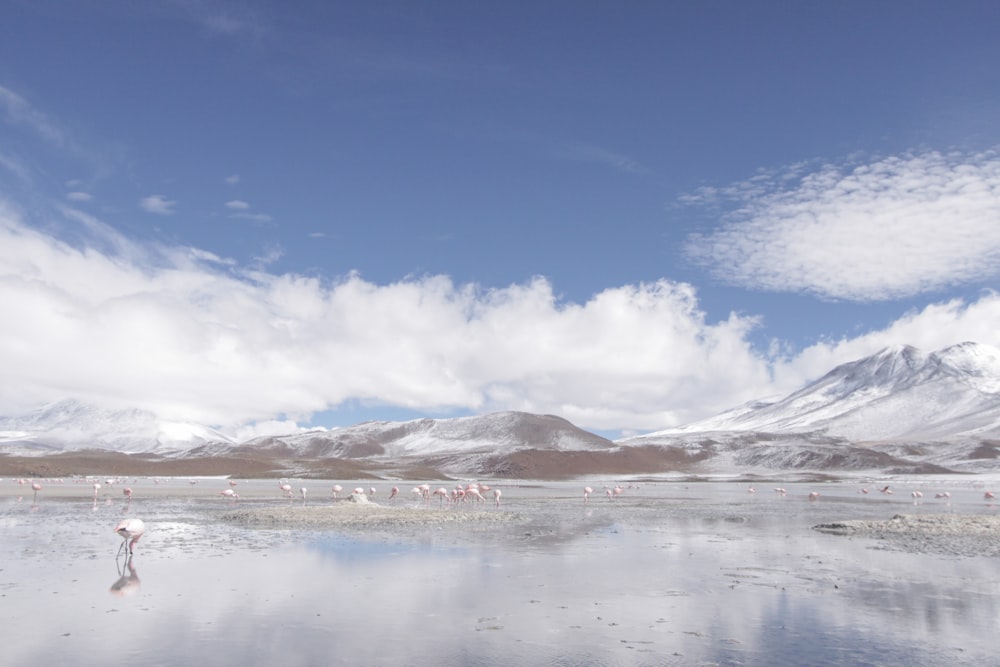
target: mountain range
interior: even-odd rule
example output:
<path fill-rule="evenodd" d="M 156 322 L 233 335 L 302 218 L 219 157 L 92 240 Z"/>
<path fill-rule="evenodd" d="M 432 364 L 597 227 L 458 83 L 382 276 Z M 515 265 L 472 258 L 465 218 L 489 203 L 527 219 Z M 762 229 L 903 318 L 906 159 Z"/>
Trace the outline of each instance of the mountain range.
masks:
<path fill-rule="evenodd" d="M 103 410 L 67 398 L 22 416 L 0 418 L 0 458 L 67 457 L 73 453 L 103 451 L 129 455 L 131 461 L 185 461 L 194 470 L 198 461 L 257 461 L 256 470 L 311 474 L 496 476 L 554 478 L 601 474 L 772 474 L 789 471 L 820 473 L 852 472 L 913 473 L 982 472 L 1000 470 L 1000 349 L 968 341 L 929 353 L 910 346 L 891 346 L 871 356 L 841 365 L 781 400 L 755 401 L 695 423 L 615 441 L 590 433 L 557 416 L 512 412 L 448 419 L 421 419 L 404 422 L 369 422 L 338 429 L 317 429 L 238 442 L 217 430 L 200 425 L 163 421 L 143 410 Z"/>

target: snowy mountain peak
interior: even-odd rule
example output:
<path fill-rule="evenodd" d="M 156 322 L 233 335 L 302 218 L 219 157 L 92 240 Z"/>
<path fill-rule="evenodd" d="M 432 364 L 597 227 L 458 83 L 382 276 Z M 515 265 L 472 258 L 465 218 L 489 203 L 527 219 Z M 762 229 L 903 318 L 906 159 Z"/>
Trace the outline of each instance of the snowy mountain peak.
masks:
<path fill-rule="evenodd" d="M 706 420 L 651 435 L 660 435 L 712 431 L 754 431 L 778 433 L 821 433 L 857 441 L 903 438 L 945 438 L 964 435 L 1000 435 L 1000 349 L 979 343 L 965 342 L 929 354 L 909 345 L 891 346 L 870 356 L 838 366 L 819 379 L 779 401 L 747 405 Z"/>

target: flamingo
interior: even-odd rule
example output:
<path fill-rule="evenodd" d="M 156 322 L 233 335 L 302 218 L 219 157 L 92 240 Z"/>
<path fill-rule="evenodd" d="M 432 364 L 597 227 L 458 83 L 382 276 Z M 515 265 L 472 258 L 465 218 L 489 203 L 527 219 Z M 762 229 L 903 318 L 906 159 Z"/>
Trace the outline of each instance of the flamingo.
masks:
<path fill-rule="evenodd" d="M 135 518 L 121 520 L 116 526 L 115 531 L 124 539 L 119 549 L 119 555 L 124 547 L 128 544 L 127 553 L 132 555 L 135 544 L 145 532 L 145 526 L 142 520 Z"/>
<path fill-rule="evenodd" d="M 38 491 L 42 490 L 42 485 L 37 482 L 32 482 L 31 486 L 34 492 L 33 502 L 37 502 L 37 495 Z"/>
<path fill-rule="evenodd" d="M 820 492 L 813 492 L 809 493 L 808 498 L 810 501 L 814 501 L 818 500 L 820 496 Z"/>
<path fill-rule="evenodd" d="M 940 499 L 946 499 L 950 498 L 950 494 L 948 491 L 944 491 L 935 494 L 935 498 Z"/>
<path fill-rule="evenodd" d="M 342 485 L 336 484 L 332 487 L 333 498 L 336 499 L 338 498 L 338 495 L 343 489 Z"/>
<path fill-rule="evenodd" d="M 238 500 L 239 496 L 233 488 L 228 488 L 230 489 L 225 489 L 219 492 L 219 494 L 229 499 Z"/>
<path fill-rule="evenodd" d="M 132 496 L 132 490 L 130 487 L 126 487 L 124 488 L 123 489 L 123 494 L 127 500 L 128 502 L 129 507 L 131 502 Z"/>
<path fill-rule="evenodd" d="M 588 487 L 584 487 L 584 501 L 585 503 L 589 502 L 589 497 L 593 490 L 591 487 L 587 486 Z"/>
<path fill-rule="evenodd" d="M 94 483 L 93 486 L 94 496 L 93 496 L 95 503 L 99 495 L 98 494 L 99 492 L 102 487 L 100 483 Z"/>
<path fill-rule="evenodd" d="M 500 507 L 502 493 L 500 489 L 494 489 L 493 494 L 495 503 L 495 507 Z"/>
<path fill-rule="evenodd" d="M 393 486 L 395 487 L 392 487 L 390 493 L 389 500 L 391 500 L 397 496 L 399 492 L 399 491 L 398 487 Z"/>
<path fill-rule="evenodd" d="M 300 490 L 301 497 L 303 502 L 303 505 L 305 505 L 307 494 L 307 488 L 305 487 L 301 487 Z"/>
<path fill-rule="evenodd" d="M 444 487 L 440 487 L 433 492 L 433 496 L 439 496 L 441 505 L 449 496 L 448 491 Z"/>
<path fill-rule="evenodd" d="M 284 484 L 279 483 L 279 487 L 283 495 L 291 499 L 292 497 L 292 489 L 291 485 L 286 483 Z"/>
<path fill-rule="evenodd" d="M 237 485 L 237 481 L 233 480 L 229 480 L 229 482 L 228 482 L 231 487 L 236 487 Z"/>
<path fill-rule="evenodd" d="M 984 494 L 984 499 L 987 500 L 992 500 L 996 497 L 994 493 L 990 491 L 986 491 Z"/>

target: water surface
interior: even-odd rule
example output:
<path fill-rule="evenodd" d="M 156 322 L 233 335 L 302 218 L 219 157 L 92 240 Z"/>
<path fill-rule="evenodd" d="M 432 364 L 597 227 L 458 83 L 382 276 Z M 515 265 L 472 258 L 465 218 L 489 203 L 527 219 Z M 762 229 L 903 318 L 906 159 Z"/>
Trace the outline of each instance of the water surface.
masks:
<path fill-rule="evenodd" d="M 995 660 L 994 638 L 1000 627 L 1000 565 L 995 558 L 919 554 L 890 549 L 878 540 L 830 535 L 811 530 L 817 523 L 854 518 L 886 519 L 898 513 L 994 513 L 998 509 L 982 499 L 982 480 L 936 478 L 891 481 L 896 494 L 858 492 L 863 482 L 784 484 L 785 496 L 759 483 L 754 494 L 739 482 L 662 482 L 628 486 L 611 502 L 599 480 L 589 503 L 582 501 L 583 482 L 500 484 L 502 505 L 466 503 L 449 512 L 514 512 L 519 521 L 344 531 L 255 530 L 218 520 L 235 503 L 218 495 L 226 479 L 127 479 L 134 493 L 130 504 L 121 493 L 122 484 L 103 485 L 95 500 L 91 480 L 46 481 L 35 502 L 30 489 L 5 479 L 0 488 L 0 605 L 6 663 L 158 665 L 189 664 L 374 665 L 667 665 L 894 665 L 987 664 Z M 306 506 L 332 503 L 331 482 L 289 480 L 298 495 L 282 499 L 276 481 L 239 480 L 240 507 L 282 504 L 296 512 L 304 505 L 297 489 L 308 486 Z M 112 528 L 123 517 L 141 517 L 148 526 L 131 559 L 115 556 L 121 541 Z M 423 505 L 410 493 L 411 483 L 337 481 L 346 488 L 375 486 L 384 505 L 392 483 L 403 489 L 393 503 L 418 512 Z M 950 490 L 951 500 L 933 500 L 935 490 Z M 914 502 L 909 490 L 923 489 L 924 499 Z"/>

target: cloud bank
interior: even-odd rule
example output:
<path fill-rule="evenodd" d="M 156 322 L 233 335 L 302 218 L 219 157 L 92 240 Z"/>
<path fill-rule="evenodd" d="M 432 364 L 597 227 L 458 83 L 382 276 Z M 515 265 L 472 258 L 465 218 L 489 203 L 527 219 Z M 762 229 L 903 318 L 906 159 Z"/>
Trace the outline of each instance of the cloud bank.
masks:
<path fill-rule="evenodd" d="M 335 280 L 250 269 L 191 247 L 136 245 L 96 219 L 64 207 L 62 225 L 76 225 L 89 241 L 75 246 L 24 223 L 13 207 L 0 200 L 0 304 L 5 324 L 0 330 L 0 360 L 5 372 L 0 388 L 0 414 L 16 414 L 53 400 L 72 397 L 110 407 L 140 407 L 168 419 L 188 420 L 231 428 L 284 415 L 296 419 L 350 402 L 433 411 L 485 412 L 510 409 L 557 414 L 589 429 L 651 430 L 694 420 L 761 396 L 788 391 L 829 368 L 898 341 L 935 348 L 970 338 L 999 345 L 1000 297 L 990 292 L 974 303 L 942 303 L 911 314 L 886 329 L 856 339 L 817 345 L 785 359 L 772 359 L 752 348 L 747 335 L 759 324 L 755 317 L 734 314 L 719 322 L 707 322 L 691 285 L 666 281 L 604 289 L 584 303 L 561 302 L 545 278 L 497 289 L 455 284 L 446 276 L 430 276 L 378 286 L 353 273 Z"/>
<path fill-rule="evenodd" d="M 810 293 L 823 298 L 867 302 L 908 297 L 959 285 L 978 284 L 1000 275 L 1000 155 L 993 151 L 974 154 L 929 152 L 892 157 L 850 168 L 827 165 L 802 177 L 795 169 L 785 174 L 763 175 L 728 188 L 703 190 L 685 199 L 688 203 L 736 202 L 737 207 L 715 233 L 690 237 L 686 254 L 727 283 L 769 291 Z"/>

